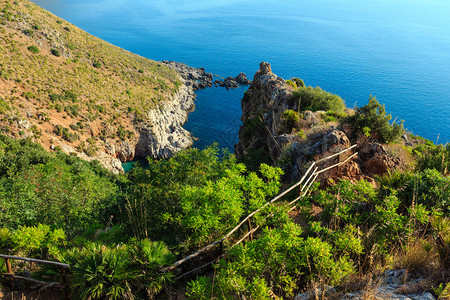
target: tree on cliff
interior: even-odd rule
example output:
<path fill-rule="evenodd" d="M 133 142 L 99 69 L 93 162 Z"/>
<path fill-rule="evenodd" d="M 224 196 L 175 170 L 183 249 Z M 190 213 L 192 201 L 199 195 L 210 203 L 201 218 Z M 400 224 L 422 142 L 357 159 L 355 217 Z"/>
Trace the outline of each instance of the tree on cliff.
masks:
<path fill-rule="evenodd" d="M 380 104 L 375 97 L 370 96 L 368 104 L 362 107 L 357 107 L 355 115 L 348 117 L 348 122 L 354 130 L 355 134 L 362 133 L 379 142 L 393 142 L 404 133 L 403 120 L 399 124 L 394 121 L 391 125 L 389 122 L 393 117 L 389 114 L 386 115 L 385 106 Z"/>

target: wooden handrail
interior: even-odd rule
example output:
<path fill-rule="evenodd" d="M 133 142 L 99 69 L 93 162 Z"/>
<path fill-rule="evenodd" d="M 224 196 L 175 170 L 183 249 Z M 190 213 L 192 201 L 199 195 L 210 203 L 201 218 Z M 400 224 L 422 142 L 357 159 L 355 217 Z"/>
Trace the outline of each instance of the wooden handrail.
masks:
<path fill-rule="evenodd" d="M 31 262 L 39 263 L 57 266 L 63 268 L 68 269 L 71 267 L 67 264 L 52 261 L 42 260 L 38 259 L 21 257 L 6 255 L 0 254 L 0 258 L 9 259 L 26 261 Z"/>
<path fill-rule="evenodd" d="M 30 258 L 21 257 L 8 255 L 0 254 L 0 258 L 4 258 L 7 268 L 7 273 L 3 274 L 3 275 L 11 278 L 13 283 L 15 279 L 27 281 L 38 284 L 42 286 L 41 290 L 45 288 L 54 287 L 64 289 L 63 298 L 66 299 L 70 299 L 68 294 L 69 288 L 67 284 L 66 277 L 66 270 L 70 268 L 68 264 L 52 261 Z M 10 260 L 19 260 L 36 263 L 56 266 L 60 268 L 60 283 L 54 282 L 50 282 L 42 281 L 27 277 L 23 276 L 17 275 L 12 271 Z"/>
<path fill-rule="evenodd" d="M 321 159 L 315 162 L 317 164 L 330 159 L 335 157 L 356 147 L 357 147 L 357 144 L 355 144 L 350 147 L 343 150 L 337 153 Z"/>

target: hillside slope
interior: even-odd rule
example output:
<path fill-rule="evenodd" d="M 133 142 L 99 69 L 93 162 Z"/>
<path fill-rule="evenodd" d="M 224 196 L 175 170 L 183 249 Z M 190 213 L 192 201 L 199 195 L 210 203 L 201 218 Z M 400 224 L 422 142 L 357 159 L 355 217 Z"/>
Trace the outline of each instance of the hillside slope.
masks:
<path fill-rule="evenodd" d="M 73 153 L 87 160 L 99 159 L 104 166 L 116 171 L 122 169 L 119 160 L 126 161 L 136 156 L 168 157 L 180 149 L 189 146 L 192 142 L 190 135 L 181 126 L 186 120 L 188 112 L 193 109 L 194 90 L 183 85 L 184 81 L 176 72 L 162 64 L 131 53 L 92 36 L 73 25 L 44 10 L 27 0 L 7 1 L 2 0 L 0 6 L 0 126 L 2 133 L 17 138 L 29 137 L 49 149 L 61 148 L 65 153 Z"/>

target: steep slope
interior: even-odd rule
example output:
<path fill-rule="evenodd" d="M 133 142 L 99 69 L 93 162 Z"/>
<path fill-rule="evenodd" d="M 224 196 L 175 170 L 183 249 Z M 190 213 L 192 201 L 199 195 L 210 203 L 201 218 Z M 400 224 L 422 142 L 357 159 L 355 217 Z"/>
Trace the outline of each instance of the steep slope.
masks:
<path fill-rule="evenodd" d="M 134 157 L 149 155 L 155 158 L 167 157 L 176 151 L 191 145 L 192 140 L 188 132 L 180 127 L 186 120 L 188 112 L 193 109 L 193 91 L 176 72 L 163 64 L 133 54 L 90 35 L 73 25 L 55 16 L 27 0 L 7 1 L 2 0 L 0 6 L 0 126 L 2 132 L 16 138 L 30 137 L 48 149 L 60 148 L 67 153 L 73 153 L 87 160 L 99 159 L 103 165 L 116 171 L 121 170 L 120 161 L 130 160 Z"/>

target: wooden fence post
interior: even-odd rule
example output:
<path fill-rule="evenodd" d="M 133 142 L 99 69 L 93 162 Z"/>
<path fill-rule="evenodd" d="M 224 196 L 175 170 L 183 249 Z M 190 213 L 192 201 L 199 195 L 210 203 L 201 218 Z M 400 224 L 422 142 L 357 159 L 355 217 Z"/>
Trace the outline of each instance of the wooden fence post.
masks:
<path fill-rule="evenodd" d="M 64 285 L 64 299 L 70 299 L 69 294 L 69 288 L 67 282 L 66 274 L 66 270 L 65 268 L 61 268 L 60 270 L 61 276 L 61 282 L 60 282 L 63 287 Z"/>
<path fill-rule="evenodd" d="M 10 262 L 8 258 L 5 258 L 6 265 L 7 269 L 7 272 L 10 274 L 12 274 L 12 270 Z"/>
<path fill-rule="evenodd" d="M 250 233 L 252 230 L 252 228 L 250 218 L 248 220 L 248 229 Z M 253 239 L 253 233 L 251 233 L 250 236 L 250 241 L 254 240 Z"/>

